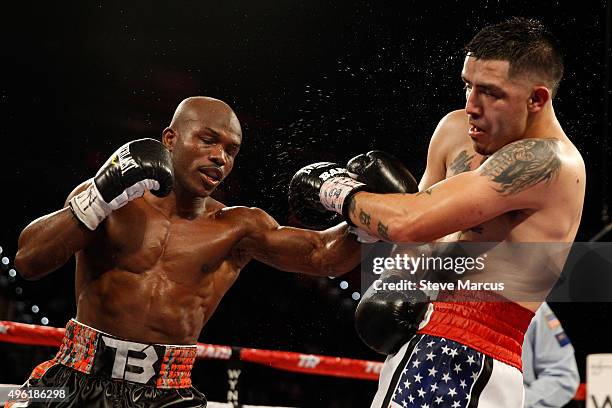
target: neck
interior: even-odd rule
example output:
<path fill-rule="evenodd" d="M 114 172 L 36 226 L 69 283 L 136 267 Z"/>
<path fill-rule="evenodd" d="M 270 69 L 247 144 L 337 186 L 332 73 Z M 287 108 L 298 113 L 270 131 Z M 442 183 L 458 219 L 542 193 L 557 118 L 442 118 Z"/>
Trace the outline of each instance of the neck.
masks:
<path fill-rule="evenodd" d="M 553 108 L 552 103 L 548 103 L 540 112 L 538 112 L 527 119 L 527 127 L 524 136 L 526 138 L 558 138 L 564 134 L 560 124 L 557 119 Z"/>
<path fill-rule="evenodd" d="M 194 196 L 181 189 L 179 186 L 175 185 L 173 190 L 167 197 L 159 198 L 152 195 L 154 204 L 169 216 L 177 216 L 182 218 L 193 219 L 200 215 L 205 211 L 206 211 L 207 205 L 211 199 L 207 195 L 206 197 Z"/>

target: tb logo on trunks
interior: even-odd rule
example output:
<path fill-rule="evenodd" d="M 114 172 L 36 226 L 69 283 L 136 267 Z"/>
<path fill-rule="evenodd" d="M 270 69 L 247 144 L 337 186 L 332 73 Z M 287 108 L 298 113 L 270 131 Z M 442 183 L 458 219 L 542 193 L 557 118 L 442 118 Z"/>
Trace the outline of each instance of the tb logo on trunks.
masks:
<path fill-rule="evenodd" d="M 163 346 L 138 343 L 126 341 L 111 337 L 100 335 L 91 374 L 148 385 L 155 385 L 155 380 L 159 374 L 162 358 L 164 355 L 165 351 Z"/>

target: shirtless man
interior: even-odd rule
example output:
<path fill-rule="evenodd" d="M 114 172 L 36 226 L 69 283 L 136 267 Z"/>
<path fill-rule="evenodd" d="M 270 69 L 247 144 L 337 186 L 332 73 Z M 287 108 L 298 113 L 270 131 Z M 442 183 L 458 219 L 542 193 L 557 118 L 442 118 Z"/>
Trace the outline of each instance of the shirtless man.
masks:
<path fill-rule="evenodd" d="M 465 85 L 466 109 L 449 113 L 441 120 L 432 137 L 425 172 L 420 183 L 420 193 L 383 195 L 360 191 L 364 187 L 343 177 L 329 178 L 315 194 L 323 207 L 341 214 L 356 226 L 383 240 L 395 242 L 467 241 L 521 243 L 571 243 L 576 236 L 581 216 L 585 190 L 585 167 L 581 155 L 565 134 L 555 115 L 552 102 L 563 73 L 562 58 L 556 42 L 538 21 L 517 18 L 484 28 L 469 42 L 461 77 Z M 510 302 L 494 292 L 475 292 L 473 302 L 452 302 L 455 293 L 444 293 L 417 317 L 404 314 L 401 302 L 389 301 L 386 306 L 396 325 L 370 335 L 399 339 L 392 330 L 419 326 L 417 335 L 401 338 L 385 362 L 372 408 L 423 407 L 522 407 L 521 347 L 524 334 L 541 301 Z M 523 261 L 520 267 L 487 267 L 486 280 L 499 279 L 510 285 L 513 293 L 531 293 L 534 280 L 539 279 L 541 262 L 533 264 Z M 372 302 L 379 311 L 387 293 Z M 363 296 L 360 308 L 374 296 Z M 543 301 L 546 292 L 537 294 Z"/>
<path fill-rule="evenodd" d="M 231 171 L 242 141 L 241 127 L 232 109 L 220 100 L 204 97 L 192 97 L 180 102 L 169 126 L 162 132 L 162 143 L 152 139 L 141 139 L 122 146 L 102 167 L 95 177 L 81 184 L 69 195 L 64 208 L 33 221 L 21 233 L 15 263 L 23 278 L 36 280 L 60 267 L 76 254 L 76 283 L 77 317 L 68 323 L 62 346 L 55 358 L 36 367 L 25 386 L 35 387 L 68 387 L 69 394 L 64 406 L 128 407 L 133 406 L 159 407 L 164 406 L 205 407 L 205 397 L 191 386 L 190 373 L 196 354 L 195 344 L 202 329 L 225 294 L 249 260 L 256 259 L 282 270 L 321 276 L 337 275 L 353 269 L 359 263 L 359 245 L 344 223 L 321 232 L 280 226 L 271 216 L 257 208 L 227 207 L 209 196 Z"/>

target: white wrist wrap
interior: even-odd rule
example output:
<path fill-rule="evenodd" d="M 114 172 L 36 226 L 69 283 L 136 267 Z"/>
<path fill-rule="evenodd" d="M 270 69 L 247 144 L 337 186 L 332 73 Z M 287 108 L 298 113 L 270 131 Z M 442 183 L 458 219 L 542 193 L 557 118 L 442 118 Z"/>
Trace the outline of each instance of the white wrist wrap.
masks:
<path fill-rule="evenodd" d="M 105 203 L 93 181 L 88 188 L 75 196 L 69 201 L 69 204 L 72 209 L 74 214 L 85 226 L 91 230 L 95 230 L 101 221 L 105 219 L 112 210 L 109 204 Z"/>
<path fill-rule="evenodd" d="M 342 215 L 343 214 L 342 210 L 343 204 L 347 196 L 356 188 L 365 185 L 365 184 L 348 177 L 333 177 L 330 178 L 322 184 L 319 194 L 321 204 L 328 210 L 337 212 Z"/>
<path fill-rule="evenodd" d="M 94 182 L 85 190 L 72 198 L 69 203 L 76 217 L 86 226 L 91 230 L 95 230 L 100 223 L 113 211 L 124 206 L 130 201 L 142 196 L 146 190 L 158 190 L 160 186 L 158 181 L 150 179 L 146 179 L 138 182 L 126 189 L 109 203 L 106 203 L 103 199 Z"/>

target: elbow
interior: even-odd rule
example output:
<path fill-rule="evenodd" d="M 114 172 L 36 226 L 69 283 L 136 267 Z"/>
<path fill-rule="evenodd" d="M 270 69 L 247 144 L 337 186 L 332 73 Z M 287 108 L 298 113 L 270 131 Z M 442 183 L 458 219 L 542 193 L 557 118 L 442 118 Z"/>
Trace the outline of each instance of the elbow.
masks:
<path fill-rule="evenodd" d="M 310 260 L 313 270 L 312 272 L 318 276 L 337 277 L 349 272 L 354 269 L 355 265 L 360 261 L 356 261 L 352 258 L 360 259 L 358 244 L 356 249 L 357 253 L 352 256 L 346 256 L 346 253 L 342 254 L 345 256 L 339 256 L 330 251 L 329 245 L 321 241 L 321 245 L 316 246 L 311 253 Z"/>
<path fill-rule="evenodd" d="M 349 271 L 343 271 L 341 265 L 335 264 L 329 257 L 325 256 L 325 252 L 324 249 L 316 249 L 311 253 L 311 258 L 310 265 L 312 265 L 312 273 L 318 276 L 322 276 L 335 277 L 341 275 Z"/>
<path fill-rule="evenodd" d="M 413 214 L 409 215 L 404 214 L 394 220 L 390 220 L 386 230 L 388 241 L 396 243 L 414 243 L 425 242 L 431 239 L 427 231 L 422 217 Z M 380 236 L 384 238 L 383 234 Z"/>
<path fill-rule="evenodd" d="M 323 269 L 326 271 L 325 276 L 333 277 L 337 277 L 345 274 L 349 272 L 355 268 L 351 265 L 347 265 L 339 264 L 337 265 L 329 265 L 325 268 Z"/>
<path fill-rule="evenodd" d="M 15 257 L 14 264 L 15 268 L 22 278 L 29 281 L 39 280 L 42 276 L 37 269 L 31 257 L 29 257 L 25 251 L 22 249 L 17 252 Z"/>

